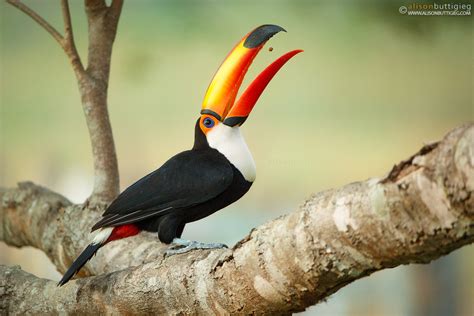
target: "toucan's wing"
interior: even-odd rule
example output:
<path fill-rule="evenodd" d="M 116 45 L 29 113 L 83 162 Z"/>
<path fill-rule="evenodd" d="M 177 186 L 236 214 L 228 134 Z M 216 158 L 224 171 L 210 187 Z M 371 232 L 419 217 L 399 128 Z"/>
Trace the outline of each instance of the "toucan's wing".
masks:
<path fill-rule="evenodd" d="M 232 166 L 225 157 L 214 149 L 208 150 L 185 151 L 173 157 L 157 170 L 139 180 L 124 191 L 113 201 L 104 213 L 102 219 L 93 226 L 92 230 L 107 226 L 117 226 L 138 221 L 169 212 L 177 208 L 184 208 L 205 202 L 215 197 L 227 189 L 233 181 L 233 173 Z"/>

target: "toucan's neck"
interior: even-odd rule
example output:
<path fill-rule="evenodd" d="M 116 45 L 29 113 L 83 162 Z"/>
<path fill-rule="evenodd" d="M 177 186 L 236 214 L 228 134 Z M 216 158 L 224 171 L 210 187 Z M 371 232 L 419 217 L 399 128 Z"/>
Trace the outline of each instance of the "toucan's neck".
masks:
<path fill-rule="evenodd" d="M 209 148 L 209 145 L 206 136 L 201 129 L 199 125 L 200 119 L 199 117 L 195 125 L 195 136 L 194 145 L 192 149 L 195 150 L 205 149 Z"/>
<path fill-rule="evenodd" d="M 209 147 L 215 149 L 227 158 L 229 162 L 237 168 L 248 182 L 254 182 L 256 173 L 255 164 L 251 154 L 238 126 L 231 127 L 224 124 L 219 124 L 207 133 L 206 139 Z"/>
<path fill-rule="evenodd" d="M 222 124 L 217 125 L 205 135 L 199 125 L 199 118 L 195 126 L 195 138 L 193 150 L 213 149 L 216 150 L 225 157 L 233 165 L 237 168 L 248 182 L 254 182 L 256 175 L 256 170 L 254 161 L 242 135 L 241 135 L 239 127 L 232 127 Z"/>

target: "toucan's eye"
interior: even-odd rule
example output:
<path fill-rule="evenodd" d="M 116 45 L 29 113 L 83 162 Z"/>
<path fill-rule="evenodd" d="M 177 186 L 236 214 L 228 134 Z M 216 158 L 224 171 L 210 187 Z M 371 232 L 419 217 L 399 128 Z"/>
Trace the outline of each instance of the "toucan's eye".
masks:
<path fill-rule="evenodd" d="M 206 117 L 203 121 L 203 125 L 208 128 L 212 128 L 213 127 L 215 123 L 214 120 L 208 117 Z"/>

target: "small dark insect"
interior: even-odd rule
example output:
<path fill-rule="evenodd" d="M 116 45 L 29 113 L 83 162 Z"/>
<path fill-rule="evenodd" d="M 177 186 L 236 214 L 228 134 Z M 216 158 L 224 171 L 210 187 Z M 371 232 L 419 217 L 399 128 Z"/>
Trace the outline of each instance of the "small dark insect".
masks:
<path fill-rule="evenodd" d="M 269 47 L 269 49 L 268 49 L 270 52 L 273 51 L 273 47 Z"/>

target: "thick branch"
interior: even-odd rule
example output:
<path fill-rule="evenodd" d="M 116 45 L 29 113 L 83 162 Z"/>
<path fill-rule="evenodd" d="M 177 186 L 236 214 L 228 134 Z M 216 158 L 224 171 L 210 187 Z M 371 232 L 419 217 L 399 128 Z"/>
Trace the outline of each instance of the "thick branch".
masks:
<path fill-rule="evenodd" d="M 85 9 L 88 20 L 89 34 L 88 66 L 87 68 L 88 74 L 102 84 L 108 85 L 112 48 L 115 38 L 123 1 L 117 0 L 112 3 L 111 7 L 107 7 L 104 0 L 85 0 Z"/>
<path fill-rule="evenodd" d="M 147 235 L 109 244 L 101 250 L 100 256 L 92 260 L 88 270 L 95 272 L 110 272 L 130 265 L 126 269 L 96 277 L 77 279 L 58 289 L 54 282 L 39 279 L 16 268 L 0 268 L 0 273 L 6 276 L 0 287 L 4 289 L 1 299 L 7 311 L 41 313 L 61 312 L 80 313 L 103 313 L 214 314 L 289 313 L 302 310 L 324 298 L 351 282 L 379 270 L 409 263 L 426 263 L 474 241 L 474 124 L 453 130 L 442 142 L 424 148 L 416 155 L 396 166 L 386 178 L 354 183 L 338 189 L 326 191 L 313 196 L 295 212 L 272 221 L 254 230 L 231 250 L 198 251 L 166 258 L 153 247 L 160 244 Z M 72 259 L 69 249 L 75 249 L 77 244 L 85 244 L 84 231 L 95 219 L 88 211 L 81 221 L 72 208 L 44 208 L 28 199 L 14 199 L 18 195 L 31 196 L 20 188 L 3 193 L 2 200 L 0 238 L 12 244 L 21 245 L 32 244 L 52 253 L 63 254 L 63 261 Z M 24 223 L 29 221 L 38 225 L 47 223 L 39 220 L 31 221 L 28 217 L 45 217 L 44 213 L 55 213 L 48 218 L 57 223 L 31 232 Z M 147 263 L 136 266 L 141 253 L 141 260 Z M 108 265 L 112 258 L 118 262 Z M 127 252 L 122 257 L 116 252 Z"/>
<path fill-rule="evenodd" d="M 90 202 L 109 202 L 119 194 L 119 180 L 118 165 L 113 136 L 107 106 L 107 97 L 112 49 L 115 38 L 123 1 L 119 0 L 113 1 L 111 7 L 107 7 L 104 0 L 85 0 L 85 9 L 88 21 L 89 33 L 88 64 L 86 72 L 88 76 L 86 81 L 79 82 L 82 102 L 91 141 L 93 155 L 95 179 L 93 193 Z"/>

